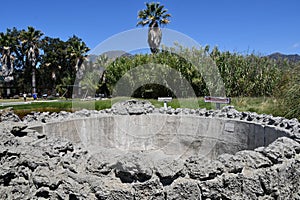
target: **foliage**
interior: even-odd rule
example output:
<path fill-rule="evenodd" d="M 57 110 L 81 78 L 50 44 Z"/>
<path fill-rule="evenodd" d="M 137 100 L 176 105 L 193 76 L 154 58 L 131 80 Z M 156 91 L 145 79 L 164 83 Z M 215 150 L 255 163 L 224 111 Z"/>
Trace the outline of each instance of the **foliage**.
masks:
<path fill-rule="evenodd" d="M 39 50 L 41 42 L 41 38 L 43 34 L 40 30 L 36 30 L 32 27 L 29 26 L 27 31 L 23 29 L 20 33 L 19 38 L 21 41 L 21 50 L 23 58 L 24 64 L 25 62 L 24 69 L 24 74 L 31 74 L 32 78 L 32 85 L 31 83 L 32 90 L 24 90 L 27 92 L 32 91 L 30 92 L 36 93 L 36 67 L 41 58 L 40 56 L 40 52 Z"/>
<path fill-rule="evenodd" d="M 67 44 L 67 55 L 69 60 L 75 62 L 70 64 L 72 65 L 70 66 L 75 66 L 76 73 L 79 70 L 87 55 L 86 53 L 90 50 L 82 40 L 76 36 L 74 34 L 72 37 L 68 39 Z"/>
<path fill-rule="evenodd" d="M 236 109 L 242 112 L 255 112 L 261 114 L 270 114 L 274 116 L 283 116 L 283 114 L 282 110 L 278 106 L 278 101 L 276 98 L 272 97 L 234 97 L 236 98 L 231 98 L 231 104 L 234 105 L 235 109 Z"/>
<path fill-rule="evenodd" d="M 18 38 L 20 31 L 19 31 L 15 28 L 11 29 L 7 29 L 6 32 L 6 33 L 1 32 L 0 35 L 0 51 L 1 55 L 3 54 L 3 50 L 6 48 L 9 48 L 12 56 L 13 56 L 17 59 L 14 60 L 14 65 L 17 70 L 20 67 L 22 59 L 20 59 L 20 53 L 18 47 L 20 47 L 20 41 Z"/>
<path fill-rule="evenodd" d="M 163 47 L 161 52 L 153 55 L 143 54 L 124 56 L 111 60 L 104 56 L 97 57 L 95 63 L 84 63 L 89 49 L 83 41 L 75 35 L 65 41 L 55 38 L 44 36 L 42 32 L 29 26 L 27 30 L 7 29 L 5 33 L 0 33 L 0 54 L 3 55 L 3 49 L 9 48 L 13 58 L 14 70 L 13 74 L 14 78 L 11 84 L 13 89 L 12 94 L 32 91 L 32 71 L 35 67 L 37 87 L 39 94 L 47 93 L 52 94 L 57 92 L 71 98 L 74 84 L 81 84 L 84 90 L 90 93 L 102 91 L 119 95 L 130 93 L 131 97 L 156 98 L 160 96 L 187 97 L 195 96 L 215 95 L 235 97 L 258 97 L 262 98 L 269 97 L 275 97 L 268 103 L 255 107 L 246 108 L 253 111 L 263 110 L 267 113 L 272 109 L 266 105 L 273 105 L 273 113 L 282 113 L 289 118 L 300 118 L 300 92 L 299 63 L 293 63 L 286 60 L 275 60 L 265 56 L 250 54 L 245 55 L 228 51 L 222 52 L 216 47 L 210 50 L 209 46 L 198 48 L 187 48 L 177 44 L 172 47 Z M 150 10 L 141 12 L 140 18 L 145 25 L 151 19 L 157 19 L 152 12 L 154 8 L 157 15 L 168 17 L 162 6 L 148 4 Z M 29 62 L 28 53 L 33 44 L 37 47 L 37 59 L 34 66 Z M 79 73 L 83 73 L 78 83 L 74 82 Z M 243 99 L 236 104 L 247 103 Z M 168 21 L 161 21 L 162 25 Z M 150 16 L 145 18 L 144 13 Z M 193 91 L 189 91 L 189 86 Z"/>
<path fill-rule="evenodd" d="M 156 73 L 152 71 L 144 71 L 145 65 L 154 64 L 159 64 L 167 68 L 171 68 L 180 73 L 180 77 L 173 77 L 178 88 L 180 87 L 182 79 L 187 80 L 197 96 L 202 96 L 211 94 L 215 95 L 236 97 L 241 96 L 253 97 L 264 96 L 272 96 L 281 82 L 283 77 L 281 72 L 283 68 L 287 68 L 288 63 L 280 62 L 264 57 L 253 54 L 247 55 L 243 55 L 235 53 L 225 52 L 220 52 L 216 47 L 209 53 L 209 47 L 201 48 L 186 48 L 176 43 L 174 47 L 163 47 L 163 52 L 155 55 L 137 55 L 130 57 L 123 57 L 119 58 L 108 66 L 107 71 L 107 80 L 111 91 L 120 80 L 128 82 L 127 88 L 134 88 L 135 82 L 140 82 L 142 78 L 146 84 L 144 88 L 139 88 L 140 94 L 134 96 L 143 97 L 143 90 L 152 90 L 156 88 L 151 87 L 151 83 L 161 83 L 158 77 L 163 77 L 167 80 L 166 76 L 164 77 L 163 71 L 156 69 Z M 130 74 L 136 66 L 140 69 L 135 71 L 136 75 Z"/>
<path fill-rule="evenodd" d="M 110 93 L 105 90 L 109 90 L 106 87 L 106 80 L 105 76 L 106 68 L 111 61 L 106 54 L 101 55 L 96 57 L 94 56 L 88 56 L 84 63 L 82 65 L 82 73 L 81 78 L 77 80 L 79 85 L 80 85 L 84 93 L 84 97 L 90 96 L 93 97 L 99 94 L 103 94 L 107 97 Z M 95 59 L 95 61 L 92 60 Z"/>
<path fill-rule="evenodd" d="M 172 16 L 166 12 L 169 10 L 163 8 L 165 7 L 159 3 L 151 2 L 153 3 L 145 3 L 146 7 L 146 9 L 138 11 L 138 19 L 140 19 L 140 21 L 138 21 L 137 26 L 141 25 L 142 26 L 153 23 L 155 21 L 156 21 L 160 24 L 159 25 L 163 24 L 167 24 L 171 22 L 170 21 L 168 18 Z"/>
<path fill-rule="evenodd" d="M 22 53 L 22 55 L 21 53 L 22 59 L 19 58 L 19 59 L 24 61 L 25 62 L 23 67 L 25 68 L 27 67 L 28 68 L 32 67 L 29 59 L 28 54 L 30 50 L 30 48 L 34 47 L 34 50 L 37 56 L 37 60 L 34 66 L 33 67 L 35 67 L 38 61 L 39 62 L 40 60 L 39 49 L 41 46 L 41 38 L 44 34 L 39 30 L 35 30 L 35 28 L 29 26 L 27 30 L 21 30 L 19 35 L 19 39 L 21 42 L 21 47 L 20 49 Z"/>
<path fill-rule="evenodd" d="M 235 53 L 225 52 L 221 52 L 216 48 L 214 48 L 210 55 L 217 65 L 225 85 L 226 93 L 227 96 L 248 96 L 252 97 L 259 96 L 271 96 L 273 93 L 276 86 L 280 80 L 280 67 L 276 61 L 263 57 L 252 54 L 248 55 L 242 55 Z"/>
<path fill-rule="evenodd" d="M 67 97 L 65 98 L 71 97 L 71 94 L 73 86 L 73 80 L 71 76 L 69 75 L 66 76 L 61 79 L 61 83 L 57 85 L 56 86 L 56 91 L 61 95 L 59 96 Z"/>
<path fill-rule="evenodd" d="M 159 48 L 162 38 L 162 32 L 160 28 L 161 24 L 165 25 L 171 22 L 167 19 L 172 16 L 171 15 L 167 13 L 167 10 L 163 8 L 165 7 L 159 3 L 151 2 L 153 3 L 146 3 L 146 9 L 138 11 L 138 19 L 140 19 L 140 21 L 138 21 L 137 26 L 140 26 L 138 25 L 144 26 L 149 24 L 148 35 L 148 42 L 150 49 L 153 54 L 155 54 L 159 52 Z"/>
<path fill-rule="evenodd" d="M 68 62 L 67 55 L 67 43 L 63 41 L 58 38 L 54 38 L 46 37 L 42 40 L 42 48 L 44 53 L 42 58 L 41 63 L 39 70 L 41 72 L 42 76 L 38 76 L 40 77 L 39 82 L 39 86 L 44 89 L 47 90 L 52 91 L 52 89 L 57 87 L 58 85 L 63 84 L 63 85 L 68 84 L 73 84 L 69 80 L 67 84 L 65 79 L 63 78 L 68 77 L 68 71 L 70 70 L 65 70 L 69 64 Z M 63 91 L 57 91 L 61 93 Z"/>
<path fill-rule="evenodd" d="M 106 72 L 106 79 L 111 91 L 118 85 L 124 87 L 119 89 L 119 91 L 125 91 L 132 88 L 136 90 L 131 91 L 135 97 L 144 97 L 157 98 L 157 96 L 168 96 L 187 97 L 192 95 L 202 96 L 208 94 L 205 82 L 204 81 L 197 66 L 193 65 L 189 60 L 185 59 L 179 54 L 179 50 L 164 47 L 163 52 L 154 55 L 140 54 L 129 57 L 122 57 L 118 58 L 107 67 Z M 186 47 L 185 51 L 189 51 Z M 153 94 L 149 94 L 150 91 Z"/>
<path fill-rule="evenodd" d="M 279 101 L 278 105 L 281 109 L 281 111 L 285 117 L 290 118 L 296 118 L 300 120 L 300 67 L 300 62 L 298 62 L 296 67 L 295 68 L 284 71 L 282 81 L 280 85 L 280 89 L 277 91 L 276 96 Z"/>
<path fill-rule="evenodd" d="M 58 38 L 52 38 L 47 36 L 43 37 L 44 36 L 42 32 L 32 27 L 28 27 L 27 30 L 7 29 L 6 33 L 0 33 L 0 54 L 3 54 L 2 48 L 10 48 L 10 52 L 14 59 L 14 80 L 11 84 L 14 94 L 34 91 L 37 85 L 38 93 L 56 93 L 55 89 L 60 85 L 61 86 L 66 83 L 69 85 L 73 85 L 76 77 L 76 74 L 86 56 L 89 49 L 83 41 L 76 36 L 70 37 L 67 41 L 63 41 Z M 33 53 L 35 57 L 31 57 Z"/>
<path fill-rule="evenodd" d="M 84 77 L 81 81 L 81 85 L 83 90 L 86 90 L 86 94 L 85 97 L 87 95 L 92 96 L 90 95 L 95 95 L 95 93 L 99 88 L 99 76 L 100 78 L 99 74 L 95 73 L 92 71 L 88 71 L 88 72 L 84 74 Z"/>
<path fill-rule="evenodd" d="M 81 39 L 76 36 L 73 36 L 64 42 L 58 38 L 45 37 L 43 41 L 43 49 L 44 51 L 43 58 L 40 69 L 46 77 L 42 79 L 46 80 L 42 84 L 43 88 L 47 88 L 48 91 L 53 91 L 54 88 L 62 95 L 68 90 L 70 90 L 67 95 L 70 97 L 72 92 L 72 86 L 75 82 L 76 76 L 81 66 L 87 55 L 86 54 L 89 49 L 86 45 Z"/>

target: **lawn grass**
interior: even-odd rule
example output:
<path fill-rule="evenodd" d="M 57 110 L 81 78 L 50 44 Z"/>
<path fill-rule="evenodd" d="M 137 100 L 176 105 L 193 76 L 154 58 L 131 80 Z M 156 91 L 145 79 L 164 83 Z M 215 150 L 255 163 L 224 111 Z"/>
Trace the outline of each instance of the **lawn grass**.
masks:
<path fill-rule="evenodd" d="M 100 110 L 110 108 L 113 103 L 117 102 L 122 101 L 129 98 L 124 98 L 123 97 L 110 99 L 102 100 L 93 101 L 95 100 L 88 101 L 74 100 L 63 100 L 55 101 L 41 102 L 37 101 L 30 104 L 17 105 L 11 106 L 0 106 L 0 109 L 7 107 L 13 107 L 15 113 L 22 117 L 23 116 L 33 111 L 44 112 L 46 111 L 51 112 L 69 111 L 71 112 L 82 109 L 91 109 Z M 258 97 L 254 98 L 244 97 L 239 97 L 235 98 L 232 98 L 231 104 L 239 111 L 244 111 L 255 112 L 259 114 L 265 113 L 266 114 L 271 114 L 275 116 L 281 116 L 282 112 L 278 106 L 278 102 L 275 98 L 267 97 Z M 201 108 L 211 109 L 215 109 L 215 105 L 211 103 L 205 103 L 202 97 L 197 99 L 189 98 L 185 99 L 174 99 L 170 102 L 168 102 L 168 106 L 170 106 L 173 108 L 190 108 L 194 109 Z M 156 108 L 163 107 L 163 102 L 158 102 L 157 99 L 148 99 Z M 0 100 L 0 104 L 4 102 L 8 102 L 8 100 Z"/>

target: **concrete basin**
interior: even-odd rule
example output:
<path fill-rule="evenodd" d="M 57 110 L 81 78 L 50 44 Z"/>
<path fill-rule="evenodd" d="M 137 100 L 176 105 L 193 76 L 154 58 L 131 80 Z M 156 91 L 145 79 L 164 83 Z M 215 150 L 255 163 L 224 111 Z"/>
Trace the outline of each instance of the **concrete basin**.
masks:
<path fill-rule="evenodd" d="M 219 155 L 225 153 L 233 154 L 242 150 L 252 150 L 258 147 L 266 146 L 278 138 L 284 136 L 288 137 L 289 133 L 284 129 L 279 128 L 275 126 L 268 126 L 264 124 L 242 120 L 213 117 L 206 117 L 195 115 L 174 115 L 151 113 L 152 114 L 134 115 L 114 115 L 100 114 L 96 116 L 76 118 L 42 124 L 31 127 L 43 134 L 66 138 L 76 143 L 81 143 L 92 152 L 98 152 L 107 149 L 117 152 L 122 152 L 141 151 L 151 153 L 162 153 L 166 155 L 184 158 L 191 156 L 205 156 L 214 159 Z"/>

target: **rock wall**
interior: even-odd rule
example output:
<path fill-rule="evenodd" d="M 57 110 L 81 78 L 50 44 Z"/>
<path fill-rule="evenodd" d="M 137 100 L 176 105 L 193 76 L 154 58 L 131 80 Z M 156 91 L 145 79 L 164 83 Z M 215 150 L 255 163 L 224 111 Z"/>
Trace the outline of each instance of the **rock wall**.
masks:
<path fill-rule="evenodd" d="M 216 111 L 181 109 L 155 109 L 146 102 L 139 103 L 130 101 L 124 103 L 121 111 L 115 107 L 111 109 L 102 111 L 90 111 L 84 110 L 74 113 L 34 113 L 26 117 L 22 121 L 9 110 L 0 112 L 0 199 L 300 199 L 300 125 L 296 119 L 290 120 L 252 113 L 238 112 L 232 107 L 227 107 L 220 111 Z M 28 128 L 32 127 L 39 127 L 43 124 L 79 118 L 92 118 L 98 115 L 146 115 L 150 114 L 197 116 L 212 118 L 231 119 L 260 124 L 266 128 L 264 134 L 269 134 L 273 141 L 266 146 L 256 147 L 252 150 L 242 150 L 232 154 L 220 154 L 213 160 L 206 157 L 192 156 L 182 159 L 176 159 L 172 156 L 166 156 L 158 153 L 152 154 L 146 151 L 134 150 L 126 151 L 126 154 L 116 152 L 110 159 L 107 155 L 109 148 L 104 148 L 100 151 L 90 152 L 83 144 L 71 141 L 62 137 L 56 137 Z M 271 136 L 275 129 L 282 131 L 285 135 Z"/>

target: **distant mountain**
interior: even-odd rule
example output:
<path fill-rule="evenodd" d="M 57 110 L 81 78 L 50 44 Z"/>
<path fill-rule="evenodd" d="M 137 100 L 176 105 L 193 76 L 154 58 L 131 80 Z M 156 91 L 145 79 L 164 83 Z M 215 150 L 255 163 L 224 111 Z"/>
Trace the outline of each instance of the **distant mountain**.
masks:
<path fill-rule="evenodd" d="M 277 52 L 277 53 L 270 54 L 270 55 L 266 57 L 277 60 L 282 60 L 286 59 L 293 62 L 300 62 L 300 55 L 296 54 L 287 55 L 283 54 Z"/>
<path fill-rule="evenodd" d="M 105 54 L 109 59 L 113 59 L 113 60 L 119 57 L 130 57 L 134 56 L 124 51 L 119 51 L 115 50 L 117 51 L 109 51 L 102 54 Z M 97 58 L 100 55 L 91 54 L 89 56 L 88 54 L 88 59 L 93 62 L 95 62 Z"/>
<path fill-rule="evenodd" d="M 96 60 L 98 56 L 99 55 L 89 54 L 87 57 L 89 61 L 93 62 L 93 64 Z"/>

